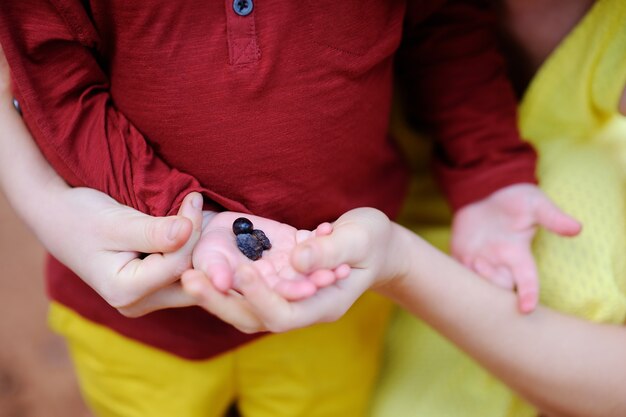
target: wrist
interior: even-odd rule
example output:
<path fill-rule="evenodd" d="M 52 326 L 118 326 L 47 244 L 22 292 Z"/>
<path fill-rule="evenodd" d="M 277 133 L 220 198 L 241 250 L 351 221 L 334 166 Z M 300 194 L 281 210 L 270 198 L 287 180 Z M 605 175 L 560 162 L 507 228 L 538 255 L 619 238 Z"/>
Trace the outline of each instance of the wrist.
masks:
<path fill-rule="evenodd" d="M 391 222 L 391 229 L 389 239 L 390 244 L 387 247 L 387 252 L 385 255 L 385 263 L 383 269 L 377 278 L 375 285 L 376 289 L 382 293 L 386 294 L 397 291 L 397 288 L 402 287 L 402 283 L 411 272 L 414 255 L 414 242 L 415 234 L 403 227 L 395 223 Z"/>

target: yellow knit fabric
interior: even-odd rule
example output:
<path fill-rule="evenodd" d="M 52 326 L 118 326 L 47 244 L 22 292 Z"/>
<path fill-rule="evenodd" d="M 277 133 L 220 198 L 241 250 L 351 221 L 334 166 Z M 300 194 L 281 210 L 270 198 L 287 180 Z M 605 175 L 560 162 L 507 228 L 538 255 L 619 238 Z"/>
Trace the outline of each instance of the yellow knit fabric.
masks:
<path fill-rule="evenodd" d="M 538 174 L 543 189 L 560 207 L 583 222 L 583 233 L 575 239 L 563 239 L 541 230 L 533 243 L 541 278 L 541 302 L 562 311 L 597 321 L 620 323 L 626 319 L 626 198 L 623 165 L 620 155 L 626 148 L 626 118 L 618 114 L 619 97 L 626 86 L 626 3 L 622 0 L 603 0 L 597 2 L 580 24 L 564 41 L 544 65 L 529 88 L 520 108 L 520 126 L 523 136 L 533 143 L 539 154 Z"/>
<path fill-rule="evenodd" d="M 533 143 L 539 154 L 538 175 L 543 190 L 560 206 L 583 222 L 584 228 L 580 236 L 573 239 L 560 238 L 544 231 L 539 232 L 533 245 L 541 279 L 541 302 L 553 308 L 594 321 L 624 323 L 626 316 L 626 194 L 624 190 L 626 159 L 626 119 L 617 113 L 619 97 L 626 86 L 626 0 L 599 0 L 542 67 L 529 88 L 520 107 L 520 125 L 523 136 Z M 393 318 L 387 337 L 384 368 L 371 412 L 374 417 L 475 417 L 537 417 L 537 411 L 426 325 L 403 311 L 397 310 Z M 448 228 L 429 214 L 415 230 L 441 248 L 446 248 Z M 440 207 L 441 200 L 415 195 L 407 207 L 420 206 L 421 213 L 432 213 L 423 206 Z M 408 134 L 400 129 L 403 144 L 408 142 Z"/>

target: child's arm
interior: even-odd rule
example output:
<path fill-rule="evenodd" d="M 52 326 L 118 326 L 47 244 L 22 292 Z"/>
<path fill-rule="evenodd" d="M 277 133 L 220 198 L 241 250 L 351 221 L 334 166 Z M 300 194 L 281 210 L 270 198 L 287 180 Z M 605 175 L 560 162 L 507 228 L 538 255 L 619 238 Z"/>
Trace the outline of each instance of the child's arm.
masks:
<path fill-rule="evenodd" d="M 238 287 L 244 297 L 211 292 L 212 305 L 226 320 L 237 324 L 245 331 L 271 330 L 284 331 L 322 321 L 336 320 L 368 287 L 373 287 L 425 321 L 548 415 L 589 417 L 626 415 L 626 399 L 622 389 L 626 383 L 626 362 L 622 359 L 626 346 L 626 329 L 621 326 L 595 324 L 561 314 L 540 306 L 530 315 L 521 315 L 515 307 L 515 295 L 485 282 L 408 230 L 390 222 L 383 214 L 371 209 L 358 209 L 347 213 L 334 223 L 334 231 L 329 235 L 307 240 L 297 247 L 293 255 L 294 265 L 305 273 L 346 263 L 353 265 L 351 276 L 303 301 L 289 303 L 267 288 L 253 268 L 247 267 L 238 271 Z M 188 285 L 194 285 L 195 278 L 192 272 L 185 276 Z"/>
<path fill-rule="evenodd" d="M 532 184 L 517 184 L 503 188 L 484 199 L 461 208 L 454 216 L 452 231 L 451 247 L 452 253 L 460 262 L 491 282 L 505 289 L 517 289 L 519 311 L 526 313 L 530 312 L 537 306 L 539 294 L 538 274 L 531 248 L 532 241 L 539 226 L 563 236 L 574 236 L 580 232 L 580 224 L 555 206 L 537 186 Z"/>
<path fill-rule="evenodd" d="M 298 243 L 327 231 L 320 227 L 317 231 L 298 230 L 289 225 L 256 216 L 233 212 L 221 212 L 207 218 L 203 227 L 202 235 L 193 252 L 193 267 L 202 273 L 206 285 L 210 285 L 222 292 L 226 292 L 233 288 L 233 280 L 236 269 L 242 265 L 253 265 L 255 270 L 259 271 L 266 285 L 281 296 L 289 300 L 297 300 L 312 296 L 318 289 L 334 284 L 337 280 L 345 277 L 336 271 L 320 269 L 311 274 L 305 275 L 295 271 L 290 262 L 290 254 Z M 271 248 L 261 251 L 262 256 L 254 261 L 247 258 L 236 246 L 236 236 L 233 230 L 233 222 L 240 216 L 250 220 L 254 229 L 263 231 L 271 244 Z"/>
<path fill-rule="evenodd" d="M 418 3 L 407 5 L 407 26 L 398 55 L 398 70 L 404 93 L 407 114 L 411 120 L 432 135 L 435 145 L 434 163 L 438 181 L 449 203 L 454 210 L 481 199 L 506 186 L 521 183 L 536 183 L 535 169 L 536 155 L 531 145 L 521 139 L 517 126 L 517 99 L 507 75 L 507 68 L 500 50 L 495 11 L 488 0 L 452 0 L 435 4 L 431 13 Z M 424 22 L 423 14 L 430 14 Z"/>
<path fill-rule="evenodd" d="M 49 2 L 35 0 L 31 2 L 3 2 L 0 6 L 0 36 L 11 62 L 23 112 L 43 152 L 58 173 L 73 186 L 87 186 L 104 192 L 124 204 L 153 215 L 175 214 L 185 195 L 198 190 L 221 206 L 245 212 L 245 207 L 236 202 L 224 199 L 199 185 L 196 179 L 168 166 L 156 156 L 142 135 L 114 105 L 109 92 L 109 80 L 94 57 L 96 53 L 91 49 L 97 42 L 97 32 L 86 30 L 79 39 L 66 18 L 76 19 L 87 27 L 92 27 L 79 1 L 72 6 L 75 10 L 58 10 Z M 230 244 L 215 249 L 234 257 L 239 254 L 236 246 Z M 89 275 L 78 274 L 84 279 L 90 280 Z M 186 268 L 177 266 L 178 274 Z M 6 67 L 2 75 L 9 77 Z M 206 232 L 213 226 L 209 223 Z"/>
<path fill-rule="evenodd" d="M 311 240 L 298 247 L 294 255 L 295 265 L 330 268 L 343 262 L 367 268 L 341 282 L 361 279 L 427 323 L 548 415 L 589 417 L 626 415 L 626 397 L 622 388 L 626 385 L 626 362 L 622 359 L 626 348 L 626 329 L 622 326 L 602 325 L 567 316 L 540 306 L 530 315 L 520 315 L 515 307 L 515 295 L 478 279 L 474 274 L 406 229 L 391 223 L 387 232 L 376 231 L 381 223 L 365 211 L 362 215 L 354 213 L 335 222 L 335 232 L 329 236 Z M 313 260 L 306 263 L 300 257 L 304 248 L 310 248 Z M 343 220 L 349 222 L 349 228 L 344 228 Z M 327 305 L 339 308 L 332 302 L 327 300 Z"/>
<path fill-rule="evenodd" d="M 246 211 L 240 204 L 223 198 L 200 185 L 194 177 L 169 166 L 157 155 L 141 132 L 116 106 L 110 92 L 110 80 L 97 56 L 101 55 L 99 49 L 106 48 L 81 1 L 63 1 L 29 0 L 0 2 L 0 40 L 13 73 L 14 90 L 31 133 L 46 158 L 61 177 L 72 186 L 85 186 L 105 192 L 121 203 L 152 215 L 176 214 L 183 198 L 191 192 L 202 192 L 209 201 L 233 210 Z"/>
<path fill-rule="evenodd" d="M 435 141 L 435 162 L 436 174 L 448 201 L 455 213 L 452 240 L 452 253 L 466 265 L 493 282 L 509 288 L 516 286 L 519 293 L 520 311 L 531 312 L 537 303 L 538 281 L 530 246 L 536 226 L 540 225 L 561 234 L 574 235 L 579 230 L 576 222 L 560 213 L 548 218 L 538 218 L 536 210 L 554 206 L 536 185 L 535 173 L 536 155 L 530 144 L 521 139 L 517 126 L 517 102 L 500 52 L 495 20 L 495 10 L 486 2 L 479 0 L 455 0 L 447 3 L 429 17 L 426 23 L 408 31 L 407 40 L 400 56 L 400 68 L 404 83 L 408 86 L 407 109 L 411 117 L 431 132 Z M 504 197 L 513 199 L 502 205 Z"/>
<path fill-rule="evenodd" d="M 12 104 L 8 67 L 0 50 L 0 186 L 14 209 L 51 253 L 79 275 L 109 303 L 127 316 L 139 316 L 157 309 L 192 305 L 196 301 L 183 291 L 177 281 L 181 272 L 188 267 L 192 249 L 200 234 L 201 220 L 201 195 L 191 194 L 183 202 L 178 216 L 155 218 L 121 205 L 103 193 L 84 188 L 70 189 L 54 171 L 42 156 Z M 153 253 L 141 260 L 138 253 Z"/>
<path fill-rule="evenodd" d="M 315 232 L 304 237 L 291 255 L 292 266 L 307 276 L 323 271 L 333 271 L 337 279 L 333 284 L 320 289 L 310 297 L 298 302 L 290 302 L 273 289 L 263 278 L 256 263 L 243 264 L 236 270 L 233 286 L 236 292 L 224 292 L 213 285 L 200 270 L 185 271 L 182 278 L 183 286 L 198 298 L 198 303 L 210 312 L 243 331 L 251 333 L 265 330 L 280 332 L 302 327 L 318 322 L 334 321 L 341 317 L 358 298 L 379 279 L 383 281 L 382 273 L 389 279 L 393 276 L 402 274 L 403 268 L 408 266 L 407 247 L 402 246 L 402 239 L 396 239 L 390 235 L 400 229 L 392 229 L 389 219 L 378 210 L 364 208 L 353 210 L 345 214 L 332 226 L 325 224 L 320 225 Z M 388 244 L 394 245 L 388 250 L 398 256 L 388 258 L 389 263 L 385 263 L 384 252 L 373 249 Z M 347 262 L 353 266 L 351 272 Z M 349 274 L 350 279 L 342 279 Z M 368 226 L 363 228 L 362 222 Z M 333 265 L 327 268 L 323 265 Z"/>
<path fill-rule="evenodd" d="M 622 359 L 626 348 L 626 329 L 622 326 L 597 324 L 565 315 L 540 306 L 531 315 L 521 315 L 517 311 L 513 294 L 479 280 L 470 272 L 414 235 L 411 274 L 392 282 L 380 291 L 431 326 L 545 413 L 552 416 L 578 416 L 582 417 L 626 415 L 626 397 L 623 390 L 626 382 L 626 362 Z"/>

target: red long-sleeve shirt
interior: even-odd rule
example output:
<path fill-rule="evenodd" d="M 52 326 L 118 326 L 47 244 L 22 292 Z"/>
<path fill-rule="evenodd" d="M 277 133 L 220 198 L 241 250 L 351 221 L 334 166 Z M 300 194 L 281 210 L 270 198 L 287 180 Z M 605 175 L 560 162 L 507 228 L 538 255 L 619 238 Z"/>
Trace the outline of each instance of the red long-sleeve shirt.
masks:
<path fill-rule="evenodd" d="M 533 153 L 520 142 L 515 125 L 515 104 L 491 35 L 489 14 L 473 1 L 413 1 L 407 12 L 403 0 L 285 2 L 276 0 L 255 0 L 252 12 L 244 17 L 235 13 L 232 0 L 222 2 L 150 0 L 139 2 L 92 0 L 22 0 L 0 2 L 0 39 L 13 72 L 16 92 L 31 132 L 54 168 L 72 185 L 98 188 L 122 202 L 154 215 L 173 214 L 187 192 L 201 191 L 210 207 L 254 213 L 308 229 L 357 206 L 375 206 L 393 217 L 404 196 L 407 174 L 397 150 L 386 134 L 391 93 L 393 62 L 405 24 L 408 29 L 403 54 L 419 68 L 411 88 L 430 105 L 418 110 L 434 128 L 451 173 L 460 168 L 461 176 L 444 175 L 445 188 L 454 192 L 453 204 L 471 201 L 501 186 L 533 179 Z M 123 318 L 72 273 L 52 259 L 48 269 L 49 295 L 90 319 L 128 336 L 188 358 L 204 358 L 227 350 L 250 339 L 197 308 L 159 311 L 138 319 Z"/>

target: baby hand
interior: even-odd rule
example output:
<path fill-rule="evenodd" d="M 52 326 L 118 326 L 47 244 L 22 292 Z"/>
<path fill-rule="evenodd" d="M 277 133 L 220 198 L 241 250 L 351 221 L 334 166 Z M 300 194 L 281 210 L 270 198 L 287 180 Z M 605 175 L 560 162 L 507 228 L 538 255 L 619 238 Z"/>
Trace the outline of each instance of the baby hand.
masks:
<path fill-rule="evenodd" d="M 298 243 L 318 234 L 324 233 L 323 229 L 319 231 L 298 230 L 286 224 L 255 216 L 231 212 L 207 213 L 201 237 L 193 252 L 193 267 L 203 273 L 213 287 L 222 292 L 237 288 L 237 283 L 234 279 L 237 268 L 242 265 L 251 264 L 265 282 L 268 287 L 287 300 L 297 300 L 310 297 L 320 288 L 333 284 L 339 277 L 333 270 L 322 269 L 306 275 L 298 272 L 290 265 L 290 253 Z M 264 250 L 260 240 L 257 248 L 248 247 L 248 243 L 256 243 L 256 239 L 251 230 L 262 230 L 272 247 Z M 239 236 L 234 233 L 233 226 L 235 220 L 243 217 L 249 219 L 252 223 L 249 231 L 239 222 L 235 228 Z M 241 242 L 246 255 L 237 246 L 238 236 Z M 198 291 L 194 295 L 201 296 L 203 291 Z M 199 289 L 197 285 L 191 287 Z"/>
<path fill-rule="evenodd" d="M 531 250 L 531 244 L 538 226 L 542 226 L 551 231 L 563 236 L 575 236 L 580 232 L 581 226 L 579 222 L 562 212 L 537 186 L 530 184 L 516 184 L 501 189 L 482 200 L 464 207 L 456 213 L 453 223 L 451 248 L 453 256 L 480 275 L 498 286 L 517 290 L 520 312 L 529 313 L 535 308 L 538 302 L 539 286 L 537 269 Z"/>
<path fill-rule="evenodd" d="M 313 296 L 297 301 L 289 301 L 267 285 L 267 279 L 263 279 L 257 267 L 259 261 L 242 263 L 235 270 L 232 284 L 238 293 L 219 291 L 198 269 L 186 271 L 182 278 L 183 284 L 188 291 L 197 295 L 201 306 L 221 319 L 248 333 L 263 331 L 281 332 L 306 326 L 316 323 L 334 321 L 341 317 L 360 296 L 372 285 L 381 281 L 381 277 L 390 278 L 386 264 L 392 264 L 394 271 L 399 263 L 392 256 L 388 256 L 391 238 L 391 224 L 385 215 L 374 209 L 355 209 L 345 214 L 332 225 L 324 223 L 313 232 L 298 231 L 295 239 L 288 245 L 294 267 L 304 276 L 311 277 L 321 271 L 333 271 L 335 278 L 332 283 L 318 289 Z M 274 227 L 283 228 L 289 226 L 258 221 L 254 216 L 249 216 L 256 226 L 263 229 L 273 242 L 270 252 L 274 250 L 275 232 Z M 294 230 L 284 229 L 289 236 Z M 394 254 L 402 252 L 390 250 Z"/>

